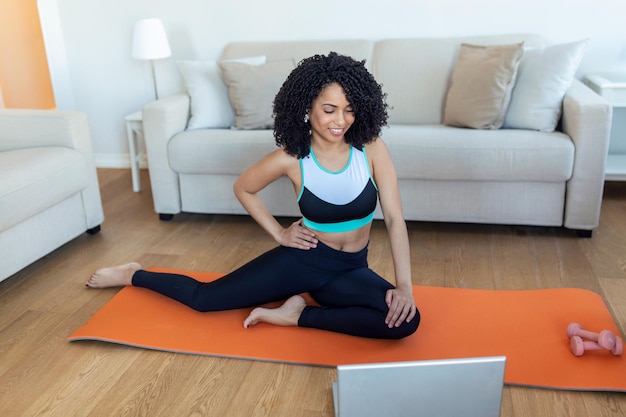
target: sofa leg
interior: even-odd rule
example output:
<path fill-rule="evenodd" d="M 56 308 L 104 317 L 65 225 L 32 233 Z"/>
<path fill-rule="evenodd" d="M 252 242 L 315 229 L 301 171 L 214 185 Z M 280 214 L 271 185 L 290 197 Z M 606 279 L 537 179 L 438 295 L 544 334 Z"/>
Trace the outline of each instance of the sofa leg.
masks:
<path fill-rule="evenodd" d="M 592 236 L 592 230 L 584 230 L 579 229 L 575 230 L 577 237 L 582 238 L 591 238 Z"/>
<path fill-rule="evenodd" d="M 96 226 L 92 228 L 88 229 L 87 230 L 86 232 L 91 235 L 94 235 L 100 232 L 101 228 L 101 226 L 99 225 Z"/>
<path fill-rule="evenodd" d="M 159 219 L 162 221 L 168 221 L 172 220 L 174 215 L 173 214 L 169 214 L 159 213 Z"/>

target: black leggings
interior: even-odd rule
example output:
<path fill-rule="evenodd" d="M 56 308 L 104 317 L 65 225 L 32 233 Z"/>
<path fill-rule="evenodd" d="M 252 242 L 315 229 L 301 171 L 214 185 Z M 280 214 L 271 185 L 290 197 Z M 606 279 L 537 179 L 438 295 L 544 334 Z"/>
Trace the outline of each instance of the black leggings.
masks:
<path fill-rule="evenodd" d="M 367 267 L 367 247 L 356 253 L 338 251 L 320 243 L 314 249 L 302 250 L 280 246 L 269 251 L 236 270 L 213 282 L 203 283 L 184 275 L 150 272 L 142 270 L 136 272 L 131 280 L 134 286 L 147 288 L 176 300 L 198 311 L 218 311 L 258 306 L 266 303 L 285 300 L 291 296 L 307 292 L 323 307 L 306 306 L 298 321 L 298 326 L 321 329 L 369 338 L 398 339 L 411 335 L 416 331 L 420 321 L 419 311 L 410 323 L 403 322 L 399 327 L 389 328 L 385 323 L 388 308 L 385 301 L 385 293 L 394 286 Z"/>

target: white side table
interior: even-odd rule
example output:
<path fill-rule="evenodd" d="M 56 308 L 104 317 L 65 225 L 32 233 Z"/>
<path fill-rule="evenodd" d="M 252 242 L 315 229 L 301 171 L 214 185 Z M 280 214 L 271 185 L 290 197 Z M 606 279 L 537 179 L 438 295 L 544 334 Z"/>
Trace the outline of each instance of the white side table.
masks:
<path fill-rule="evenodd" d="M 607 73 L 605 74 L 591 74 L 586 76 L 584 81 L 590 88 L 609 101 L 613 108 L 626 108 L 626 73 Z M 609 151 L 605 171 L 605 179 L 609 181 L 626 181 L 626 153 L 616 153 Z M 615 111 L 614 118 L 613 127 L 615 127 Z"/>
<path fill-rule="evenodd" d="M 132 175 L 133 191 L 137 192 L 141 191 L 141 187 L 139 171 L 140 156 L 139 151 L 138 142 L 139 138 L 143 139 L 143 128 L 142 113 L 140 110 L 125 117 L 127 136 L 129 144 L 131 168 Z"/>

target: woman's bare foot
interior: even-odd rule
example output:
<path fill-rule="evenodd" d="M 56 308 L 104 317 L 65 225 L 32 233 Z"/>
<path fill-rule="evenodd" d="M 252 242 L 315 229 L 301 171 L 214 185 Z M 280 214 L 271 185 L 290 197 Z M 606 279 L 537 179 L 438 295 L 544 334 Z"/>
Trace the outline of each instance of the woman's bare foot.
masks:
<path fill-rule="evenodd" d="M 132 283 L 132 276 L 137 270 L 141 269 L 141 265 L 135 262 L 132 262 L 127 264 L 110 267 L 101 268 L 94 272 L 84 286 L 91 288 L 104 288 L 131 285 Z"/>
<path fill-rule="evenodd" d="M 244 321 L 243 325 L 246 329 L 256 324 L 262 322 L 283 326 L 297 326 L 299 317 L 306 305 L 304 298 L 298 295 L 296 295 L 289 298 L 282 306 L 273 309 L 260 307 L 254 309 Z"/>

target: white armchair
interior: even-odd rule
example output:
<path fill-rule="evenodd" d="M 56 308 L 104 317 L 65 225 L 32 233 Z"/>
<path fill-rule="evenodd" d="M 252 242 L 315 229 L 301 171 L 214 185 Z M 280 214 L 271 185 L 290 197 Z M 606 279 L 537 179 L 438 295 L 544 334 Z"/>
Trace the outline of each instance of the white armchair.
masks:
<path fill-rule="evenodd" d="M 28 265 L 83 233 L 97 233 L 104 218 L 87 119 L 83 113 L 78 112 L 47 110 L 17 110 L 1 109 L 0 114 L 0 254 L 0 282 Z"/>

